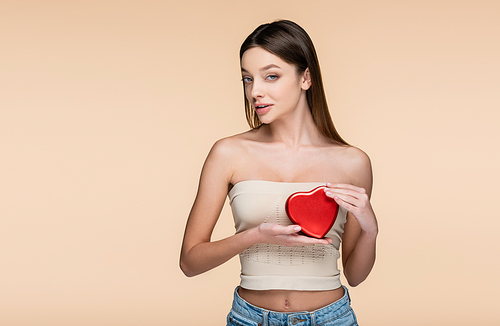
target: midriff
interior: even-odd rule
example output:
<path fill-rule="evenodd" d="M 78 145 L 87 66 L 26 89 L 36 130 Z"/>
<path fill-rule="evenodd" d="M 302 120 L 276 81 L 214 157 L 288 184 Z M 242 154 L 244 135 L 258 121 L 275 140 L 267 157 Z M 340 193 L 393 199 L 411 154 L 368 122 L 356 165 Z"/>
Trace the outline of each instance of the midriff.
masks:
<path fill-rule="evenodd" d="M 279 312 L 290 312 L 313 311 L 328 305 L 342 298 L 344 294 L 344 289 L 341 287 L 333 290 L 323 291 L 306 291 L 284 290 L 249 290 L 240 287 L 238 292 L 241 298 L 253 305 L 268 310 Z"/>

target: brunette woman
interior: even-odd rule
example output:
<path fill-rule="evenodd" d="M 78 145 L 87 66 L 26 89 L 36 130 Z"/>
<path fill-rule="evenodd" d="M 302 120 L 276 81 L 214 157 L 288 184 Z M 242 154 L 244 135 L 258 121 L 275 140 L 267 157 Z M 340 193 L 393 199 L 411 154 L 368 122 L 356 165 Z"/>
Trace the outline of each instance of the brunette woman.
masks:
<path fill-rule="evenodd" d="M 241 282 L 234 292 L 233 306 L 227 318 L 227 325 L 357 325 L 347 288 L 341 284 L 337 259 L 342 256 L 343 272 L 350 286 L 356 286 L 365 280 L 374 265 L 376 241 L 378 230 L 376 218 L 369 201 L 372 187 L 372 173 L 370 160 L 364 152 L 350 145 L 340 137 L 333 124 L 327 105 L 318 61 L 312 41 L 303 29 L 291 21 L 282 20 L 260 26 L 246 38 L 240 49 L 240 58 L 246 116 L 251 130 L 217 141 L 210 152 L 202 170 L 198 192 L 187 222 L 180 260 L 181 269 L 188 277 L 200 274 L 222 264 L 234 256 L 239 254 L 241 265 Z M 302 234 L 300 226 L 292 224 L 285 213 L 285 202 L 290 194 L 300 191 L 308 191 L 322 185 L 326 194 L 337 202 L 340 209 L 334 225 L 324 238 L 318 239 Z M 235 222 L 236 233 L 220 241 L 211 241 L 211 235 L 225 201 L 228 195 Z"/>

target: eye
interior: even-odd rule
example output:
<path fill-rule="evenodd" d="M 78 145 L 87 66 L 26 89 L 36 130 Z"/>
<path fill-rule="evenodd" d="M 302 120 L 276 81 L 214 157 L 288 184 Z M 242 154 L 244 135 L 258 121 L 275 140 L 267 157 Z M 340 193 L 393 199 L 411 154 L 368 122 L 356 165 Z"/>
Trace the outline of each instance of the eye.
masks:
<path fill-rule="evenodd" d="M 242 80 L 244 84 L 248 84 L 248 83 L 252 82 L 252 78 L 248 77 L 243 77 Z"/>
<path fill-rule="evenodd" d="M 267 78 L 265 79 L 273 81 L 279 78 L 278 77 L 277 75 L 269 75 L 265 77 Z"/>

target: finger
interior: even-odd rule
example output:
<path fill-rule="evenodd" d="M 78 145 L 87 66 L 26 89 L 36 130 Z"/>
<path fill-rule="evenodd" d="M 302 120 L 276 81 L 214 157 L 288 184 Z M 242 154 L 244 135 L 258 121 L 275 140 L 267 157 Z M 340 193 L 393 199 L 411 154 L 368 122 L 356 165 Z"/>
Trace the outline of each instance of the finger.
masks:
<path fill-rule="evenodd" d="M 356 196 L 354 196 L 350 194 L 343 193 L 341 192 L 328 191 L 324 194 L 328 197 L 335 199 L 335 197 L 337 197 L 341 198 L 345 201 L 347 201 L 353 204 L 358 201 L 360 200 L 360 198 Z"/>
<path fill-rule="evenodd" d="M 324 241 L 325 239 L 328 243 L 329 244 L 333 244 L 333 239 L 328 237 L 324 237 L 326 238 L 323 238 Z"/>
<path fill-rule="evenodd" d="M 335 194 L 339 194 L 346 195 L 356 198 L 360 198 L 366 195 L 366 191 L 359 191 L 343 188 L 325 188 L 325 193 Z"/>
<path fill-rule="evenodd" d="M 301 227 L 298 225 L 292 225 L 287 228 L 291 228 L 291 233 L 289 234 L 296 234 L 301 231 Z"/>
<path fill-rule="evenodd" d="M 361 187 L 355 186 L 351 184 L 335 184 L 327 183 L 327 187 L 330 189 L 334 190 L 335 189 L 341 189 L 354 191 L 360 193 L 366 193 L 366 189 Z"/>
<path fill-rule="evenodd" d="M 318 238 L 310 236 L 303 234 L 297 235 L 297 237 L 304 241 L 314 244 L 315 243 L 328 244 L 333 243 L 333 239 L 328 237 Z"/>
<path fill-rule="evenodd" d="M 296 240 L 297 244 L 306 244 L 310 245 L 315 244 L 329 245 L 329 244 L 333 243 L 333 240 L 329 238 L 322 238 L 320 239 L 302 235 L 297 235 L 297 237 L 293 240 Z"/>
<path fill-rule="evenodd" d="M 328 245 L 332 244 L 333 242 L 334 241 L 330 238 L 324 238 L 320 239 L 316 239 L 320 241 L 319 244 Z"/>
<path fill-rule="evenodd" d="M 346 209 L 347 211 L 352 212 L 358 208 L 355 204 L 343 199 L 339 196 L 335 196 L 332 198 L 336 201 L 338 205 Z"/>
<path fill-rule="evenodd" d="M 329 197 L 331 198 L 335 198 L 337 196 L 347 202 L 357 207 L 361 207 L 367 205 L 365 204 L 369 202 L 369 196 L 365 193 L 367 192 L 359 193 L 350 190 L 342 189 L 343 190 L 336 189 L 334 190 L 325 190 L 325 194 Z"/>
<path fill-rule="evenodd" d="M 283 234 L 285 235 L 296 234 L 301 231 L 301 227 L 298 225 L 291 225 L 284 227 L 286 226 L 278 226 L 280 225 L 276 226 L 280 229 L 277 230 L 277 234 Z"/>
<path fill-rule="evenodd" d="M 349 195 L 343 193 L 333 192 L 328 191 L 328 192 L 324 193 L 329 197 L 332 198 L 337 201 L 337 197 L 338 198 L 345 202 L 357 207 L 358 206 L 362 204 L 361 200 L 357 197 Z"/>

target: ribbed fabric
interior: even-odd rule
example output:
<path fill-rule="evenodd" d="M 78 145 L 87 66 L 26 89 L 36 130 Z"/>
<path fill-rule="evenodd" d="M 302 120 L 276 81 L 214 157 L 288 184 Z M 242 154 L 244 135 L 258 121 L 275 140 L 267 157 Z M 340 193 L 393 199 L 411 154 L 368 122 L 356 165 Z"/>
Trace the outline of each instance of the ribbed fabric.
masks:
<path fill-rule="evenodd" d="M 269 290 L 273 289 L 318 291 L 335 289 L 341 286 L 340 279 L 340 272 L 337 265 L 337 261 L 340 256 L 339 249 L 347 212 L 341 206 L 337 218 L 333 226 L 326 236 L 333 239 L 333 245 L 314 245 L 289 247 L 271 244 L 255 244 L 240 254 L 241 270 L 241 287 L 254 290 Z M 228 194 L 237 233 L 259 225 L 264 222 L 275 223 L 286 226 L 292 224 L 285 212 L 285 203 L 288 196 L 295 192 L 302 191 L 308 191 L 327 183 L 324 182 L 290 183 L 257 180 L 249 180 L 236 183 Z"/>

